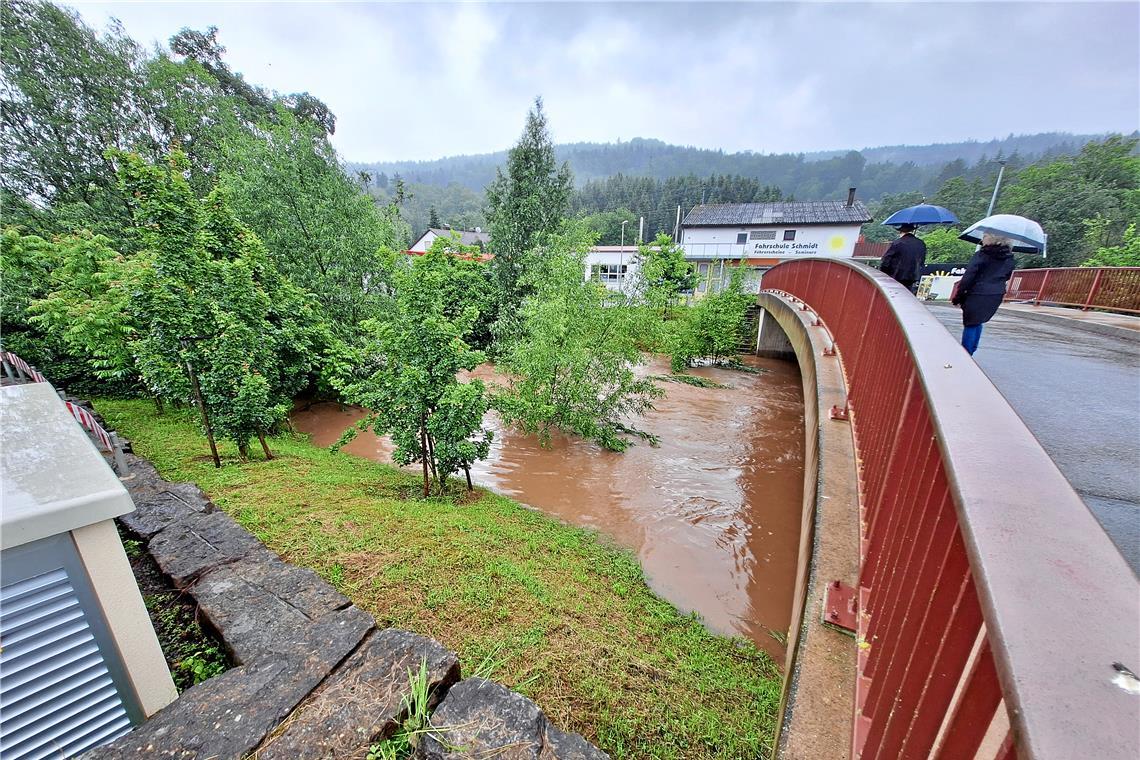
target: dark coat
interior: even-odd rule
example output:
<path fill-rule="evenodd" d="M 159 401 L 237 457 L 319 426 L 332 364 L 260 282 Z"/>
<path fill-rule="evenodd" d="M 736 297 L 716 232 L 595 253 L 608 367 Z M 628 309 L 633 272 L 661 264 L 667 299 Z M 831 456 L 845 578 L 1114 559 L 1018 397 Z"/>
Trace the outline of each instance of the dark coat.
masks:
<path fill-rule="evenodd" d="M 1008 247 L 1002 246 L 985 246 L 975 253 L 958 285 L 953 303 L 963 308 L 963 325 L 968 326 L 983 324 L 991 319 L 1000 305 L 1006 291 L 1006 285 L 1015 267 L 1014 259 Z"/>
<path fill-rule="evenodd" d="M 897 281 L 909 286 L 918 280 L 926 259 L 926 245 L 922 240 L 911 234 L 905 234 L 892 242 L 881 262 L 880 269 Z"/>

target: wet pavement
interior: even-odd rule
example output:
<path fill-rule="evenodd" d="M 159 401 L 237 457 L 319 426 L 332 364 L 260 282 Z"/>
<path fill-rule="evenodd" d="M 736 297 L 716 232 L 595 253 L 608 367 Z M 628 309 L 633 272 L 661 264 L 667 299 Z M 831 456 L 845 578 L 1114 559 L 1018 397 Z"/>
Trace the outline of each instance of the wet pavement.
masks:
<path fill-rule="evenodd" d="M 1135 572 L 1140 576 L 1140 344 L 1071 327 L 1000 312 L 985 327 L 974 359 L 1022 418 L 1112 538 Z M 930 308 L 956 338 L 961 336 L 961 318 L 959 309 L 937 305 Z"/>
<path fill-rule="evenodd" d="M 697 611 L 713 631 L 748 637 L 782 663 L 791 610 L 800 527 L 803 477 L 803 396 L 798 368 L 794 363 L 746 357 L 760 375 L 707 367 L 691 371 L 732 388 L 699 388 L 671 382 L 660 383 L 666 394 L 635 426 L 661 437 L 658 448 L 639 441 L 624 453 L 610 452 L 575 437 L 557 436 L 543 449 L 535 438 L 504 429 L 492 412 L 485 422 L 496 432 L 491 456 L 472 469 L 473 481 L 572 524 L 595 529 L 636 553 L 654 590 L 684 611 Z M 325 402 L 294 414 L 293 425 L 321 446 L 332 444 L 363 411 Z M 388 441 L 364 434 L 345 448 L 348 452 L 382 461 L 391 461 Z M 644 369 L 645 374 L 668 375 L 667 362 L 656 358 Z M 484 366 L 477 374 L 493 380 L 493 372 Z"/>

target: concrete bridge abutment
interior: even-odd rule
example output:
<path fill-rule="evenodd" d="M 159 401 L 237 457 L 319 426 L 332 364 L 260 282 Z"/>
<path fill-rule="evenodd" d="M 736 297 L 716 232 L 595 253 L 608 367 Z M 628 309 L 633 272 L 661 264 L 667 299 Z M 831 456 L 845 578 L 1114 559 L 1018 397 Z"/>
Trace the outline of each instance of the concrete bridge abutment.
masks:
<path fill-rule="evenodd" d="M 805 405 L 805 448 L 803 502 L 795 588 L 780 712 L 780 731 L 774 757 L 783 759 L 850 758 L 853 723 L 857 649 L 854 638 L 822 623 L 826 586 L 836 579 L 855 586 L 859 567 L 859 528 L 858 487 L 855 452 L 849 422 L 831 418 L 832 407 L 846 408 L 847 398 L 842 370 L 831 337 L 810 312 L 786 298 L 770 293 L 759 293 L 757 300 L 760 312 L 756 351 L 759 355 L 794 360 L 800 367 Z"/>

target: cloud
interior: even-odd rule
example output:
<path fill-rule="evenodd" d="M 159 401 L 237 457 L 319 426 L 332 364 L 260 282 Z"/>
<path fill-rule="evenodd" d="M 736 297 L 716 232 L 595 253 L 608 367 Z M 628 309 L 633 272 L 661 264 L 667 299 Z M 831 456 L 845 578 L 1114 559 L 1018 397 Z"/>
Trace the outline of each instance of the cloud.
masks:
<path fill-rule="evenodd" d="M 306 90 L 326 101 L 339 117 L 335 143 L 343 155 L 354 160 L 418 159 L 503 149 L 516 140 L 534 95 L 544 95 L 556 139 L 607 141 L 642 136 L 711 148 L 781 152 L 955 140 L 1054 130 L 1089 132 L 1140 129 L 1140 6 L 1135 3 L 807 3 L 461 4 L 251 3 L 100 3 L 78 5 L 87 22 L 100 28 L 114 14 L 140 42 L 163 41 L 183 26 L 219 26 L 230 64 L 252 81 L 283 92 Z"/>

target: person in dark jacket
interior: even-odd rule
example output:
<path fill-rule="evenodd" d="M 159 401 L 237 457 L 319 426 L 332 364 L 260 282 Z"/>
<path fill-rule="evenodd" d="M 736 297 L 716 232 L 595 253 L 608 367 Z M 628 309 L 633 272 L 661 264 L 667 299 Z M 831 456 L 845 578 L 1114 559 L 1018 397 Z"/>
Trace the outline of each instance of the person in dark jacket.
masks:
<path fill-rule="evenodd" d="M 899 227 L 900 237 L 891 243 L 881 262 L 880 269 L 913 292 L 925 262 L 927 249 L 925 243 L 914 235 L 915 226 L 904 224 Z"/>
<path fill-rule="evenodd" d="M 982 246 L 973 256 L 957 287 L 952 302 L 962 308 L 963 324 L 962 345 L 972 356 L 977 350 L 984 323 L 988 322 L 996 312 L 1002 301 L 1006 290 L 1006 285 L 1015 267 L 1011 240 L 987 233 L 983 236 Z"/>

